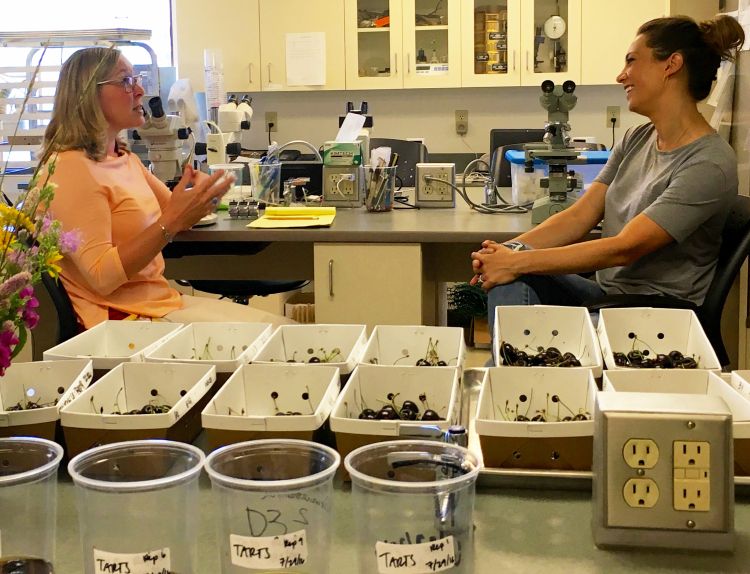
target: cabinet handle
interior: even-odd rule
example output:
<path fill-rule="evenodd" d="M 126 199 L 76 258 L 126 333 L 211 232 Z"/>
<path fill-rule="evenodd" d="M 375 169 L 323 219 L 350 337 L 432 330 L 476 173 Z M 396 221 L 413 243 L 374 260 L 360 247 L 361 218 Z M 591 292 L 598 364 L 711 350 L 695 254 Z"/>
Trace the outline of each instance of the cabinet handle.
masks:
<path fill-rule="evenodd" d="M 529 69 L 529 52 L 527 49 L 526 54 L 526 70 L 528 73 Z"/>
<path fill-rule="evenodd" d="M 394 53 L 394 67 L 395 71 L 394 75 L 398 75 L 398 54 L 396 53 Z"/>
<path fill-rule="evenodd" d="M 512 52 L 512 69 L 515 73 L 516 67 L 516 52 L 514 49 Z"/>
<path fill-rule="evenodd" d="M 268 83 L 270 84 L 272 83 L 271 78 L 271 65 L 270 61 L 267 65 L 268 75 Z"/>
<path fill-rule="evenodd" d="M 411 68 L 410 55 L 411 54 L 407 53 L 407 59 L 406 57 L 407 65 L 407 74 L 410 75 L 411 75 Z"/>
<path fill-rule="evenodd" d="M 253 64 L 251 61 L 248 66 L 248 78 L 249 84 L 253 84 L 253 77 L 252 79 L 253 73 Z"/>
<path fill-rule="evenodd" d="M 328 265 L 329 283 L 329 295 L 330 297 L 334 297 L 333 283 L 333 263 L 334 263 L 333 259 L 329 259 Z"/>

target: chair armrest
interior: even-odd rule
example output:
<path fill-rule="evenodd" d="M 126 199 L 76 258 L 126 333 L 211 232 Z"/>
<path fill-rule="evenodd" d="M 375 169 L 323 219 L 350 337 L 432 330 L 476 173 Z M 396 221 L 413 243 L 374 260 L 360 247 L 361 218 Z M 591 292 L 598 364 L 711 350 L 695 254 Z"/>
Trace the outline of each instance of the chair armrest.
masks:
<path fill-rule="evenodd" d="M 673 308 L 697 310 L 697 306 L 691 302 L 671 297 L 656 295 L 622 294 L 612 294 L 584 302 L 582 306 L 586 307 L 590 311 L 597 311 L 602 309 L 615 308 L 640 307 Z"/>

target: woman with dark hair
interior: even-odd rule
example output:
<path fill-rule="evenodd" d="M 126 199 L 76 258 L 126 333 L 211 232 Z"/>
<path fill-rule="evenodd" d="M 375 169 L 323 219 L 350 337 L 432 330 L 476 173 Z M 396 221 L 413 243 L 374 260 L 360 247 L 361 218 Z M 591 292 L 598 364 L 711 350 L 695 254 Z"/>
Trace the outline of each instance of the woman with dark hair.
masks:
<path fill-rule="evenodd" d="M 625 57 L 625 66 L 616 79 L 624 87 L 629 109 L 648 118 L 651 122 L 629 129 L 612 151 L 610 159 L 588 190 L 574 205 L 506 244 L 486 240 L 479 251 L 471 254 L 475 279 L 488 291 L 490 327 L 494 322 L 494 306 L 534 304 L 575 305 L 602 295 L 616 293 L 668 295 L 701 304 L 714 274 L 722 227 L 738 185 L 736 159 L 730 146 L 714 131 L 699 112 L 696 104 L 708 95 L 721 60 L 731 59 L 744 41 L 744 31 L 732 17 L 722 16 L 699 24 L 686 16 L 654 19 L 641 26 Z M 601 239 L 582 241 L 598 223 L 602 222 Z M 577 272 L 597 271 L 595 280 L 577 276 Z"/>
<path fill-rule="evenodd" d="M 141 126 L 144 121 L 142 105 L 143 90 L 131 64 L 116 49 L 96 47 L 76 51 L 62 66 L 58 82 L 51 121 L 47 128 L 40 164 L 49 170 L 50 181 L 57 186 L 51 208 L 52 217 L 61 221 L 64 230 L 80 230 L 81 242 L 77 251 L 63 258 L 61 278 L 82 326 L 87 329 L 107 319 L 138 318 L 160 318 L 175 322 L 210 321 L 254 321 L 278 324 L 290 321 L 282 317 L 226 301 L 182 295 L 169 285 L 163 274 L 165 266 L 161 251 L 176 234 L 190 227 L 211 212 L 232 183 L 232 175 L 219 172 L 209 177 L 188 167 L 173 192 L 145 168 L 119 137 L 120 131 Z"/>

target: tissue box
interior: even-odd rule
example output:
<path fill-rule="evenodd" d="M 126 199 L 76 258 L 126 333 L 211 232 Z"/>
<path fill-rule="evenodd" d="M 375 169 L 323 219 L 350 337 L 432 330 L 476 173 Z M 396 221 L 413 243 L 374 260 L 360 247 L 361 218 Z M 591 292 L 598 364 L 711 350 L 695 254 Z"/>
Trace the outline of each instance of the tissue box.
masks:
<path fill-rule="evenodd" d="M 475 429 L 479 436 L 485 467 L 560 470 L 590 470 L 593 456 L 594 404 L 597 389 L 591 370 L 538 367 L 495 367 L 486 370 L 477 406 Z M 547 422 L 536 422 L 531 419 L 542 413 Z M 525 417 L 528 421 L 513 420 L 519 415 Z M 577 415 L 585 420 L 574 420 Z M 566 417 L 573 419 L 565 422 Z"/>
<path fill-rule="evenodd" d="M 445 366 L 463 368 L 466 353 L 462 328 L 454 327 L 412 326 L 379 325 L 374 327 L 363 354 L 361 363 L 391 366 L 417 366 L 418 360 L 425 366 Z M 437 365 L 441 361 L 446 365 Z"/>
<path fill-rule="evenodd" d="M 344 142 L 328 141 L 323 143 L 323 164 L 329 166 L 354 166 L 362 164 L 362 155 L 360 142 Z"/>
<path fill-rule="evenodd" d="M 165 439 L 191 443 L 201 431 L 200 414 L 207 401 L 205 395 L 216 379 L 215 366 L 205 364 L 156 363 L 122 363 L 110 371 L 60 411 L 60 417 L 70 457 L 98 445 L 130 440 L 153 439 Z M 132 410 L 142 409 L 148 405 L 165 407 L 157 414 L 126 414 Z"/>
<path fill-rule="evenodd" d="M 339 367 L 342 377 L 349 375 L 360 360 L 367 342 L 365 325 L 312 324 L 281 325 L 266 342 L 252 360 L 253 363 L 288 363 L 313 366 L 324 365 Z"/>
<path fill-rule="evenodd" d="M 7 370 L 0 384 L 0 437 L 23 436 L 31 436 L 54 440 L 59 419 L 59 410 L 71 402 L 87 388 L 93 377 L 92 360 L 77 360 L 47 361 L 12 364 Z M 28 402 L 37 405 L 28 409 Z"/>
<path fill-rule="evenodd" d="M 622 369 L 604 372 L 603 383 L 603 391 L 651 393 L 699 394 L 719 397 L 724 400 L 732 414 L 734 442 L 734 475 L 750 476 L 750 402 L 747 395 L 736 389 L 748 385 L 737 372 L 732 373 L 732 381 L 730 385 L 714 372 L 703 370 L 665 369 Z"/>
<path fill-rule="evenodd" d="M 105 321 L 66 341 L 45 351 L 43 355 L 44 360 L 83 358 L 92 359 L 95 380 L 111 369 L 123 362 L 143 362 L 146 354 L 168 337 L 173 335 L 184 325 L 177 323 L 142 321 L 116 321 Z"/>
<path fill-rule="evenodd" d="M 493 336 L 494 342 L 493 349 L 495 366 L 502 366 L 500 342 L 506 342 L 530 354 L 537 354 L 539 347 L 547 348 L 554 346 L 562 353 L 571 352 L 577 357 L 582 367 L 569 367 L 565 369 L 578 369 L 591 370 L 595 378 L 601 377 L 603 365 L 599 343 L 587 309 L 580 307 L 550 306 L 536 305 L 534 306 L 498 306 L 495 310 L 495 320 Z"/>
<path fill-rule="evenodd" d="M 145 354 L 145 362 L 182 362 L 192 364 L 210 364 L 216 366 L 216 387 L 223 385 L 233 372 L 251 360 L 258 352 L 263 343 L 269 339 L 273 329 L 270 323 L 219 322 L 199 322 L 186 325 L 173 336 L 163 341 Z"/>
<path fill-rule="evenodd" d="M 293 365 L 252 364 L 241 366 L 202 411 L 202 422 L 211 448 L 248 440 L 267 438 L 289 438 L 312 440 L 328 418 L 339 391 L 339 369 L 332 366 L 321 366 L 317 368 L 301 368 Z M 277 412 L 299 412 L 299 415 L 281 416 Z"/>
<path fill-rule="evenodd" d="M 597 332 L 606 368 L 611 370 L 627 368 L 616 365 L 614 359 L 614 352 L 622 352 L 626 354 L 633 349 L 640 350 L 649 357 L 654 357 L 658 354 L 666 354 L 674 350 L 679 351 L 685 356 L 692 356 L 698 364 L 698 368 L 720 372 L 721 365 L 696 315 L 692 310 L 682 309 L 642 308 L 601 309 Z"/>
<path fill-rule="evenodd" d="M 380 366 L 361 364 L 355 370 L 334 405 L 330 419 L 331 430 L 335 433 L 337 449 L 343 457 L 354 449 L 370 443 L 409 437 L 410 429 L 429 425 L 445 430 L 457 421 L 459 416 L 459 371 L 456 367 L 438 368 L 419 368 L 395 366 Z M 391 402 L 388 398 L 389 393 L 397 394 L 393 401 L 399 406 L 408 399 L 417 405 L 421 414 L 427 409 L 435 410 L 442 419 L 437 421 L 383 420 L 366 420 L 358 418 L 364 407 L 376 410 Z"/>

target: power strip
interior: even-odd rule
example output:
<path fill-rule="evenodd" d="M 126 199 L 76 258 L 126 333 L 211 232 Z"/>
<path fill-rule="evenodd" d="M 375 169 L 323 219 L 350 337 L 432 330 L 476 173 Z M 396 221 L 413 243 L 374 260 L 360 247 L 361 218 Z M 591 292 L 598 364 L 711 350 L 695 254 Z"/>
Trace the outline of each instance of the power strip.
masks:
<path fill-rule="evenodd" d="M 450 185 L 455 186 L 455 163 L 417 163 L 416 167 L 415 186 L 415 205 L 422 208 L 444 208 L 455 207 L 455 188 Z"/>
<path fill-rule="evenodd" d="M 322 201 L 323 205 L 333 205 L 343 207 L 359 207 L 363 205 L 364 199 L 364 176 L 362 166 L 332 166 L 324 165 L 322 171 L 323 184 Z"/>
<path fill-rule="evenodd" d="M 722 399 L 706 395 L 616 392 L 599 392 L 594 413 L 593 501 L 592 527 L 596 546 L 631 546 L 728 551 L 734 548 L 734 471 L 731 413 Z"/>

